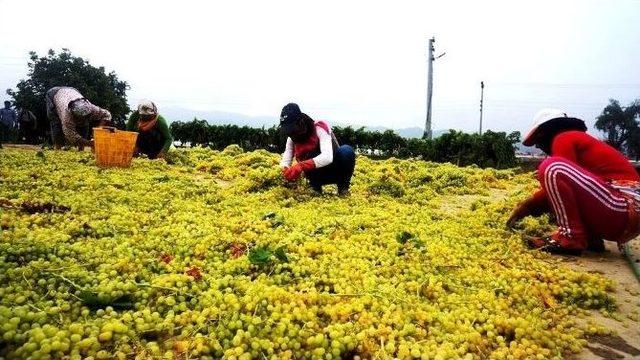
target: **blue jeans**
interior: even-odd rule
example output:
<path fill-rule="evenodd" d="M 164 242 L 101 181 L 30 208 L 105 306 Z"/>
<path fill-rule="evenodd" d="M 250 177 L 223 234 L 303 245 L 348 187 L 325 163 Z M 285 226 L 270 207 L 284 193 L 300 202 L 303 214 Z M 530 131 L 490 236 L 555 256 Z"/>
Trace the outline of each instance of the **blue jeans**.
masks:
<path fill-rule="evenodd" d="M 321 191 L 323 185 L 332 184 L 337 184 L 339 191 L 345 191 L 349 189 L 351 178 L 353 174 L 355 165 L 355 153 L 352 147 L 348 145 L 343 145 L 334 153 L 333 162 L 327 166 L 309 171 L 305 175 L 313 189 L 317 191 Z"/>

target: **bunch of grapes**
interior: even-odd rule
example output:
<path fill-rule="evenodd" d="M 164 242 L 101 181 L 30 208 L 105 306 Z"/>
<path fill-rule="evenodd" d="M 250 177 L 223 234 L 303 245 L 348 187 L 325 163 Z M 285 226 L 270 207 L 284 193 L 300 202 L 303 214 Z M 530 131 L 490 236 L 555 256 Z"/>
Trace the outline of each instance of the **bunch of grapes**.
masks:
<path fill-rule="evenodd" d="M 595 323 L 576 321 L 576 317 L 589 317 L 587 309 L 615 312 L 612 282 L 599 275 L 570 270 L 551 257 L 525 249 L 519 237 L 549 223 L 527 220 L 517 234 L 505 230 L 503 225 L 512 206 L 537 186 L 531 174 L 394 159 L 375 161 L 359 156 L 350 197 L 338 197 L 330 186 L 324 195 L 316 195 L 302 183 L 285 184 L 280 177 L 277 156 L 264 151 L 244 152 L 235 145 L 221 152 L 198 148 L 179 152 L 173 164 L 136 158 L 129 169 L 97 169 L 85 154 L 69 151 L 36 153 L 12 149 L 0 150 L 0 357 L 32 359 L 121 359 L 144 358 L 185 359 L 353 359 L 380 358 L 423 359 L 483 359 L 560 358 L 585 346 L 586 335 L 606 331 Z M 41 211 L 24 211 L 24 204 L 50 204 Z"/>

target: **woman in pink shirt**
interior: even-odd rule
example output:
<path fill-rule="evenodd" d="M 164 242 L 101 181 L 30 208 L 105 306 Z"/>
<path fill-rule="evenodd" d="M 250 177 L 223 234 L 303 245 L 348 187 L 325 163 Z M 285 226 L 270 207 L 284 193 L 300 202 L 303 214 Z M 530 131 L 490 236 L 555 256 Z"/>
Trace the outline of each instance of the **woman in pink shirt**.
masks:
<path fill-rule="evenodd" d="M 285 179 L 289 181 L 295 181 L 304 173 L 311 186 L 316 192 L 321 193 L 323 185 L 332 184 L 337 184 L 339 195 L 347 195 L 355 165 L 355 153 L 352 147 L 348 145 L 339 146 L 338 142 L 329 125 L 323 121 L 315 121 L 301 111 L 297 104 L 291 103 L 282 108 L 280 123 L 281 132 L 287 137 L 286 147 L 282 157 L 281 165 Z M 295 157 L 296 163 L 291 165 Z"/>

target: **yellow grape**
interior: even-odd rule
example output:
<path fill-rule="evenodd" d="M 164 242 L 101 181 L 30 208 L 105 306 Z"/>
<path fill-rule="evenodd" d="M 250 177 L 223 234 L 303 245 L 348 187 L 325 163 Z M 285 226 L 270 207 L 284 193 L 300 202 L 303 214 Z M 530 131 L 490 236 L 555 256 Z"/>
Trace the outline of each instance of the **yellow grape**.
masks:
<path fill-rule="evenodd" d="M 278 168 L 278 156 L 264 151 L 244 152 L 237 145 L 220 152 L 199 148 L 175 151 L 169 162 L 134 159 L 131 169 L 99 169 L 94 166 L 91 153 L 0 149 L 0 358 L 122 358 L 287 359 L 396 358 L 409 359 L 560 358 L 585 346 L 585 336 L 606 331 L 594 322 L 574 321 L 591 308 L 614 314 L 613 283 L 599 275 L 570 270 L 548 256 L 525 249 L 519 236 L 549 229 L 548 218 L 525 219 L 517 233 L 506 231 L 503 225 L 512 207 L 538 185 L 531 174 L 395 159 L 377 161 L 358 156 L 350 197 L 337 197 L 335 187 L 327 186 L 324 196 L 315 195 L 302 181 L 285 185 Z"/>

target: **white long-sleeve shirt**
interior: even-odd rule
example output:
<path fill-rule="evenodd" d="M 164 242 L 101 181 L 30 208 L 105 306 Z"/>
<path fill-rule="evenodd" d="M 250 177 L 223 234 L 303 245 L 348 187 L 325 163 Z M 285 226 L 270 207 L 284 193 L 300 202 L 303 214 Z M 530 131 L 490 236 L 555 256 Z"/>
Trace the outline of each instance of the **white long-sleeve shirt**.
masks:
<path fill-rule="evenodd" d="M 68 107 L 69 102 L 83 98 L 82 94 L 77 91 L 76 89 L 68 87 L 64 87 L 57 92 L 53 98 L 59 119 L 60 119 L 64 136 L 71 145 L 76 145 L 80 144 L 89 146 L 90 142 L 77 133 L 76 126 L 80 121 L 86 124 L 90 124 L 91 121 L 109 121 L 112 119 L 110 112 L 95 105 L 91 104 L 87 105 L 91 107 L 90 115 L 84 118 L 77 118 L 72 115 Z"/>
<path fill-rule="evenodd" d="M 320 148 L 320 154 L 313 158 L 314 163 L 316 168 L 320 168 L 328 165 L 332 163 L 334 150 L 333 145 L 333 138 L 332 134 L 328 132 L 320 126 L 315 126 L 316 134 L 319 140 Z M 291 166 L 294 156 L 294 145 L 293 140 L 289 137 L 287 140 L 285 150 L 282 155 L 282 159 L 280 163 L 281 167 L 283 168 Z"/>

